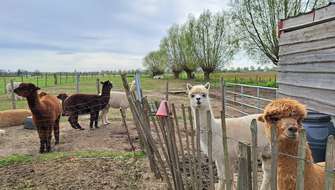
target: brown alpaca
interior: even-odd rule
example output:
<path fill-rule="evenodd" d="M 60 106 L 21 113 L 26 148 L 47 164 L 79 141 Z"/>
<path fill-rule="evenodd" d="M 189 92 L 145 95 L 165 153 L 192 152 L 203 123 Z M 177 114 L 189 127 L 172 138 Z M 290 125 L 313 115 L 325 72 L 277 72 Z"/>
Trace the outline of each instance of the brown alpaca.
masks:
<path fill-rule="evenodd" d="M 60 101 L 61 99 L 62 105 L 62 116 L 67 116 L 65 113 L 64 109 L 64 105 L 63 107 L 65 99 L 69 97 L 68 96 L 66 93 L 62 93 L 57 96 L 57 97 Z"/>
<path fill-rule="evenodd" d="M 32 113 L 33 122 L 36 125 L 40 140 L 40 153 L 49 152 L 51 151 L 51 147 L 52 129 L 54 132 L 55 144 L 59 144 L 59 123 L 61 111 L 61 107 L 60 103 L 55 96 L 49 95 L 43 92 L 40 94 L 36 93 L 40 88 L 30 83 L 22 83 L 13 91 L 18 95 L 26 98 L 28 102 L 29 107 Z"/>
<path fill-rule="evenodd" d="M 278 154 L 277 173 L 278 182 L 277 183 L 278 190 L 295 190 L 296 186 L 297 168 L 297 159 L 284 154 L 295 156 L 297 157 L 299 140 L 298 139 L 298 135 L 302 127 L 302 121 L 306 116 L 306 107 L 293 99 L 284 98 L 280 99 L 274 100 L 266 106 L 263 115 L 258 118 L 259 121 L 265 122 L 266 132 L 267 136 L 271 141 L 271 125 L 275 126 L 277 131 L 278 147 L 278 151 L 283 154 Z M 304 181 L 304 190 L 309 190 L 324 189 L 324 179 L 325 175 L 323 167 L 310 163 L 314 161 L 308 143 L 306 146 L 306 159 Z"/>
<path fill-rule="evenodd" d="M 98 128 L 98 123 L 99 111 L 100 111 L 104 108 L 105 108 L 109 101 L 110 97 L 110 92 L 113 86 L 111 82 L 109 81 L 104 81 L 106 82 L 101 82 L 103 86 L 101 95 L 81 94 L 74 94 L 66 98 L 63 103 L 64 115 L 68 115 L 69 117 L 69 121 L 72 127 L 76 129 L 80 129 L 83 130 L 83 129 L 78 122 L 78 115 L 85 114 L 90 114 L 90 127 L 92 130 L 94 122 L 95 128 Z"/>

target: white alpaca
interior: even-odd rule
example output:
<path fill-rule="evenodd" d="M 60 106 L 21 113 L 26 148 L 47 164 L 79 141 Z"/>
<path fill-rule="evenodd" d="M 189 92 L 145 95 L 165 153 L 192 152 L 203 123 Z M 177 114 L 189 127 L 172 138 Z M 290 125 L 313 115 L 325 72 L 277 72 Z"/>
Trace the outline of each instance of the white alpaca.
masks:
<path fill-rule="evenodd" d="M 101 116 L 103 125 L 111 124 L 110 123 L 109 119 L 108 121 L 108 115 L 110 107 L 111 108 L 119 109 L 122 108 L 125 112 L 128 107 L 129 107 L 129 103 L 125 92 L 123 92 L 111 91 L 110 95 L 110 99 L 108 104 L 107 105 L 101 112 Z M 135 90 L 135 81 L 132 81 L 131 85 L 130 86 L 130 92 L 134 92 Z"/>
<path fill-rule="evenodd" d="M 12 94 L 14 89 L 18 87 L 20 87 L 18 86 L 22 83 L 20 82 L 13 82 L 13 89 L 12 88 L 11 83 L 7 83 L 6 87 L 7 95 L 8 99 L 11 99 L 12 98 Z M 23 100 L 24 98 L 15 94 L 14 93 L 15 99 L 16 100 Z"/>
<path fill-rule="evenodd" d="M 219 184 L 216 184 L 216 189 L 224 189 L 223 180 L 225 179 L 224 174 L 224 159 L 222 139 L 221 123 L 221 119 L 216 119 L 214 118 L 210 103 L 209 92 L 210 84 L 208 83 L 204 85 L 199 85 L 193 86 L 187 83 L 188 96 L 189 96 L 192 113 L 194 120 L 194 129 L 196 121 L 195 116 L 196 109 L 200 110 L 199 111 L 199 116 L 200 128 L 201 132 L 200 137 L 201 150 L 208 155 L 208 144 L 207 137 L 208 139 L 207 128 L 207 111 L 210 111 L 211 115 L 212 135 L 212 151 L 212 156 L 217 168 L 219 180 Z M 238 118 L 226 118 L 227 133 L 227 137 L 235 140 L 228 140 L 228 147 L 230 163 L 230 169 L 231 174 L 234 170 L 234 164 L 237 160 L 238 156 L 238 141 L 246 142 L 251 143 L 251 137 L 250 124 L 253 119 L 257 119 L 260 114 L 256 114 Z M 268 141 L 265 135 L 264 128 L 260 127 L 262 123 L 257 122 L 258 130 L 258 143 L 259 147 L 263 147 L 267 145 Z"/>

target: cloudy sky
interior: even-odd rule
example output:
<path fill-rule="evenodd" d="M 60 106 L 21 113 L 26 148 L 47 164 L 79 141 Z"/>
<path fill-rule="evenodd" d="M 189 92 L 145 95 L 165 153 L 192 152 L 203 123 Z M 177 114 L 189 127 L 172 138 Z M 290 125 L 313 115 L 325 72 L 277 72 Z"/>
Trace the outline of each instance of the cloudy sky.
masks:
<path fill-rule="evenodd" d="M 229 0 L 110 0 L 9 0 L 2 0 L 0 8 L 0 69 L 9 70 L 15 70 L 19 69 L 47 71 L 86 71 L 138 69 L 142 67 L 142 58 L 150 51 L 157 49 L 160 39 L 165 35 L 168 28 L 174 23 L 183 23 L 191 13 L 197 16 L 205 9 L 216 11 L 226 8 Z M 252 62 L 240 53 L 234 61 L 233 66 L 248 66 Z"/>

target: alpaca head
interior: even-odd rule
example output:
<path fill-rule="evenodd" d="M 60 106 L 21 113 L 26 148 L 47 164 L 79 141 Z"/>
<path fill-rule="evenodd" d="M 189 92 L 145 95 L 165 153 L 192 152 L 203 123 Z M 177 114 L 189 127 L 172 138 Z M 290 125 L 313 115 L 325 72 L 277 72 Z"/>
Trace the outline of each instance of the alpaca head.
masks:
<path fill-rule="evenodd" d="M 199 108 L 197 109 L 201 110 L 208 110 L 210 105 L 209 94 L 210 83 L 206 83 L 205 85 L 198 85 L 192 86 L 192 85 L 188 83 L 187 86 L 187 88 L 188 96 L 190 100 L 190 104 L 193 109 Z"/>
<path fill-rule="evenodd" d="M 102 86 L 102 92 L 108 92 L 108 94 L 113 87 L 113 85 L 108 79 L 107 81 L 101 82 Z"/>
<path fill-rule="evenodd" d="M 293 142 L 297 142 L 299 133 L 302 128 L 302 121 L 306 116 L 306 109 L 304 105 L 295 100 L 287 98 L 274 100 L 266 106 L 263 114 L 257 119 L 262 122 L 265 122 L 266 132 L 267 137 L 271 140 L 271 127 L 276 127 L 278 141 L 285 140 L 290 140 Z"/>
<path fill-rule="evenodd" d="M 65 93 L 62 93 L 58 95 L 57 98 L 63 101 L 69 96 Z"/>
<path fill-rule="evenodd" d="M 31 83 L 21 83 L 18 87 L 14 89 L 14 93 L 18 95 L 23 97 L 27 97 L 33 95 L 33 94 L 37 94 L 37 91 L 41 89 L 40 88 Z"/>

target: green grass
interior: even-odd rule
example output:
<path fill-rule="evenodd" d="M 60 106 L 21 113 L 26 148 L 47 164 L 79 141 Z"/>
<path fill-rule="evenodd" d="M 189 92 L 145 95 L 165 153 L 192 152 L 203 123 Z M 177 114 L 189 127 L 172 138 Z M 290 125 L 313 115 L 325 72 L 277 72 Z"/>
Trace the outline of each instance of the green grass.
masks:
<path fill-rule="evenodd" d="M 140 151 L 136 152 L 122 152 L 100 151 L 79 151 L 77 152 L 55 152 L 43 154 L 38 154 L 40 155 L 35 156 L 24 154 L 15 154 L 8 156 L 4 157 L 0 157 L 0 167 L 6 167 L 4 166 L 23 164 L 28 164 L 34 162 L 53 160 L 59 159 L 74 158 L 108 158 L 122 160 L 126 160 L 132 158 L 144 158 L 145 156 L 144 152 Z"/>
<path fill-rule="evenodd" d="M 4 110 L 11 109 L 12 105 L 5 92 L 5 84 L 9 82 L 12 79 L 19 82 L 29 82 L 37 85 L 44 91 L 56 95 L 60 93 L 65 93 L 72 94 L 76 92 L 74 76 L 72 75 L 57 77 L 58 85 L 53 84 L 55 83 L 54 76 L 50 74 L 45 79 L 45 75 L 37 77 L 38 76 L 22 77 L 0 77 L 0 110 Z M 271 87 L 276 87 L 276 72 L 243 72 L 239 73 L 227 72 L 216 72 L 211 74 L 211 79 L 212 87 L 219 87 L 220 83 L 220 78 L 223 77 L 226 82 L 238 83 Z M 120 75 L 82 75 L 80 79 L 80 93 L 97 93 L 96 80 L 98 78 L 102 81 L 107 80 L 111 80 L 114 86 L 113 90 L 123 90 L 122 81 Z M 145 90 L 152 90 L 164 92 L 165 88 L 165 80 L 154 80 L 148 75 L 142 75 L 142 88 Z M 169 82 L 170 89 L 179 89 L 185 87 L 186 78 L 186 74 L 182 73 L 180 76 L 181 80 L 173 79 L 172 74 L 167 74 L 165 75 Z M 17 108 L 28 108 L 26 100 L 16 101 Z M 203 83 L 203 73 L 196 73 L 196 78 L 193 82 L 199 83 Z M 128 80 L 129 82 L 133 80 L 133 76 L 128 76 Z"/>

